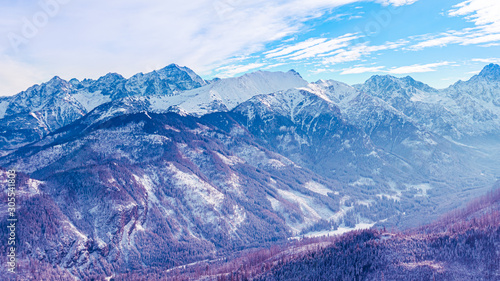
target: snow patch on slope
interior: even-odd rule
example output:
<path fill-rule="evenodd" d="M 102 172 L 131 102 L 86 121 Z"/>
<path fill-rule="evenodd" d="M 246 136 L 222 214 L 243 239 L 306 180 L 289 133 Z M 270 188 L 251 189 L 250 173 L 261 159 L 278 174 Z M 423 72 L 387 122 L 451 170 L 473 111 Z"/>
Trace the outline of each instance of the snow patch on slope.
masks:
<path fill-rule="evenodd" d="M 158 199 L 155 194 L 154 191 L 154 185 L 151 179 L 145 174 L 141 176 L 143 177 L 134 174 L 132 175 L 137 183 L 139 183 L 143 186 L 147 193 L 149 202 L 152 203 L 158 203 Z"/>
<path fill-rule="evenodd" d="M 309 181 L 303 186 L 306 188 L 316 193 L 328 196 L 328 193 L 332 193 L 332 191 L 321 184 L 317 182 L 313 181 Z"/>
<path fill-rule="evenodd" d="M 314 198 L 296 191 L 289 191 L 277 189 L 279 195 L 285 200 L 298 205 L 302 214 L 304 218 L 304 222 L 301 223 L 297 222 L 291 222 L 287 220 L 287 224 L 295 233 L 299 233 L 304 228 L 312 225 L 316 222 L 322 219 L 327 220 L 333 218 L 336 214 L 330 209 L 319 201 Z M 277 200 L 268 197 L 272 205 L 274 210 L 281 211 L 281 203 Z"/>
<path fill-rule="evenodd" d="M 79 92 L 71 96 L 75 99 L 89 112 L 95 108 L 96 107 L 107 102 L 110 102 L 111 100 L 110 96 L 103 95 L 100 90 L 95 92 Z"/>
<path fill-rule="evenodd" d="M 414 185 L 408 184 L 406 186 L 408 191 L 412 189 L 417 191 L 416 197 L 428 197 L 428 193 L 427 195 L 428 190 L 433 189 L 431 188 L 433 187 L 426 183 L 421 183 L 423 184 L 412 184 Z"/>
<path fill-rule="evenodd" d="M 244 161 L 238 157 L 236 156 L 225 156 L 218 152 L 215 152 L 218 157 L 227 165 L 230 166 L 235 166 L 233 165 L 244 163 Z"/>
<path fill-rule="evenodd" d="M 374 186 L 375 184 L 375 182 L 370 178 L 360 177 L 359 179 L 354 182 L 353 182 L 348 185 L 355 186 Z"/>
<path fill-rule="evenodd" d="M 224 198 L 223 194 L 211 185 L 204 181 L 194 174 L 184 172 L 179 169 L 172 163 L 168 163 L 167 169 L 172 173 L 172 177 L 175 181 L 175 185 L 182 190 L 183 190 L 186 195 L 186 197 L 194 203 L 199 204 L 205 204 L 207 203 L 214 206 L 216 208 L 220 207 Z"/>
<path fill-rule="evenodd" d="M 3 118 L 4 118 L 6 111 L 10 103 L 7 101 L 4 101 L 0 102 L 0 119 Z"/>
<path fill-rule="evenodd" d="M 370 229 L 377 223 L 357 223 L 354 228 L 343 227 L 339 227 L 335 230 L 327 230 L 311 232 L 304 235 L 303 236 L 303 237 L 308 237 L 308 238 L 325 236 L 331 236 L 340 235 L 356 230 Z M 290 239 L 297 239 L 301 237 L 302 237 L 301 235 L 300 237 L 295 237 Z"/>

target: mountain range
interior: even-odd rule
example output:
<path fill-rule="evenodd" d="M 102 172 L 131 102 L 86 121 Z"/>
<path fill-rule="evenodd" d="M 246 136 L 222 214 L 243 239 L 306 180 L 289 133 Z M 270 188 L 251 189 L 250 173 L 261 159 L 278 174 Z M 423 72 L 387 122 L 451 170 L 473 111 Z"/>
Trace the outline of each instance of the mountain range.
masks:
<path fill-rule="evenodd" d="M 492 64 L 467 81 L 460 81 L 446 89 L 438 90 L 409 77 L 373 76 L 363 84 L 351 86 L 331 79 L 308 83 L 296 71 L 280 72 L 258 71 L 235 78 L 204 80 L 188 68 L 172 64 L 160 70 L 125 78 L 117 74 L 108 74 L 96 80 L 64 80 L 58 77 L 13 96 L 0 98 L 1 141 L 0 154 L 1 179 L 7 180 L 6 168 L 19 170 L 18 191 L 19 216 L 25 221 L 18 228 L 20 269 L 44 268 L 50 276 L 94 278 L 132 271 L 144 272 L 151 268 L 167 269 L 206 259 L 216 259 L 234 251 L 266 245 L 296 237 L 311 237 L 376 226 L 406 228 L 424 224 L 486 192 L 500 176 L 500 107 L 500 66 Z"/>

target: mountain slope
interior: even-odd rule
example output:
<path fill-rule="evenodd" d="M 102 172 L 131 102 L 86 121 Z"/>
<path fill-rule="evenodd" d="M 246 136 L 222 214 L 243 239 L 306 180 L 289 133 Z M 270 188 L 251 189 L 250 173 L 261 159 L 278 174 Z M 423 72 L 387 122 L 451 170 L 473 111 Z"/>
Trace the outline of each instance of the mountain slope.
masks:
<path fill-rule="evenodd" d="M 70 125 L 43 140 L 9 155 L 2 160 L 2 166 L 14 166 L 41 182 L 40 191 L 53 201 L 60 213 L 54 213 L 54 220 L 69 220 L 82 236 L 83 241 L 93 241 L 81 255 L 71 252 L 67 245 L 43 247 L 32 245 L 40 248 L 41 256 L 35 255 L 24 246 L 20 247 L 20 257 L 69 268 L 71 274 L 81 277 L 94 273 L 104 272 L 111 263 L 117 272 L 142 269 L 154 266 L 165 268 L 215 256 L 220 252 L 280 240 L 298 233 L 317 222 L 337 216 L 341 219 L 344 211 L 340 209 L 342 194 L 339 185 L 298 166 L 289 160 L 254 143 L 251 136 L 241 127 L 228 133 L 196 118 L 180 116 L 174 113 L 159 115 L 151 113 L 138 113 L 114 118 L 95 124 L 86 130 Z M 49 252 L 61 257 L 61 260 L 45 257 Z M 80 262 L 67 264 L 61 262 L 68 259 Z M 56 239 L 63 231 L 59 234 L 51 234 L 51 239 Z M 26 234 L 26 239 L 31 239 L 33 234 Z M 22 246 L 26 241 L 20 236 Z"/>
<path fill-rule="evenodd" d="M 352 96 L 345 95 L 348 86 L 336 84 L 346 98 L 334 104 L 336 90 L 313 85 L 308 88 L 293 89 L 255 97 L 235 108 L 231 113 L 235 120 L 250 131 L 266 148 L 281 154 L 298 164 L 328 178 L 340 181 L 344 186 L 355 187 L 363 190 L 364 196 L 351 198 L 355 204 L 367 204 L 367 211 L 360 213 L 362 217 L 369 218 L 373 221 L 385 219 L 382 215 L 388 208 L 380 206 L 384 204 L 405 214 L 403 224 L 409 225 L 420 221 L 423 216 L 429 216 L 428 208 L 436 208 L 442 212 L 458 207 L 459 198 L 471 196 L 470 189 L 484 187 L 494 182 L 494 175 L 484 173 L 470 158 L 478 153 L 466 147 L 460 146 L 424 130 L 384 102 L 350 89 Z M 374 213 L 373 208 L 380 211 Z"/>
<path fill-rule="evenodd" d="M 252 280 L 404 280 L 498 280 L 500 276 L 500 210 L 499 206 L 500 192 L 498 188 L 491 192 L 487 196 L 474 201 L 465 209 L 455 211 L 441 220 L 426 226 L 401 233 L 396 233 L 379 230 L 356 231 L 337 237 L 325 237 L 317 239 L 307 239 L 298 243 L 293 243 L 273 249 L 251 252 L 224 263 L 207 264 L 208 271 L 192 273 L 187 272 L 180 276 L 195 276 L 201 280 L 227 280 L 241 278 Z M 216 275 L 209 272 L 221 272 Z"/>
<path fill-rule="evenodd" d="M 204 261 L 164 272 L 153 270 L 149 271 L 148 280 L 168 279 L 217 281 L 240 280 L 426 280 L 497 280 L 500 276 L 500 253 L 500 211 L 499 207 L 500 191 L 498 183 L 493 191 L 469 204 L 467 208 L 456 210 L 434 223 L 403 232 L 398 232 L 376 229 L 351 232 L 343 235 L 300 239 L 277 244 L 270 248 L 265 247 L 231 254 L 225 259 Z M 132 272 L 118 276 L 119 280 L 133 280 L 141 278 L 139 274 Z"/>

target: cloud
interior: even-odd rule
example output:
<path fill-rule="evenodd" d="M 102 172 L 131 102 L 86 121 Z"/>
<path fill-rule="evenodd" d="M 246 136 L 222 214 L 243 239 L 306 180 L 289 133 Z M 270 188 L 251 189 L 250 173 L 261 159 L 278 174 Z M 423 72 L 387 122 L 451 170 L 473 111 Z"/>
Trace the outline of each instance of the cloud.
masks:
<path fill-rule="evenodd" d="M 291 46 L 285 47 L 281 47 L 277 49 L 266 52 L 265 58 L 270 58 L 283 59 L 300 60 L 315 57 L 318 55 L 322 55 L 327 53 L 332 52 L 341 48 L 349 46 L 350 42 L 356 39 L 360 38 L 360 35 L 349 33 L 332 39 L 322 38 L 311 38 L 305 41 L 297 43 Z"/>
<path fill-rule="evenodd" d="M 434 47 L 444 47 L 451 44 L 470 45 L 475 45 L 487 43 L 492 42 L 500 41 L 500 33 L 494 34 L 484 32 L 483 28 L 470 28 L 460 31 L 450 31 L 431 36 L 424 36 L 425 39 L 423 41 L 413 45 L 407 49 L 414 50 L 421 50 L 425 48 Z M 489 45 L 495 46 L 490 43 Z"/>
<path fill-rule="evenodd" d="M 474 23 L 476 27 L 470 28 L 465 28 L 461 30 L 454 30 L 437 34 L 439 35 L 423 36 L 424 40 L 410 47 L 409 49 L 416 50 L 421 50 L 430 47 L 442 47 L 451 44 L 470 45 L 483 44 L 495 46 L 495 42 L 500 42 L 500 12 L 500 1 L 480 0 L 468 0 L 455 5 L 452 9 L 448 11 L 448 15 L 454 17 L 463 17 L 469 21 Z"/>
<path fill-rule="evenodd" d="M 354 67 L 345 69 L 340 73 L 341 75 L 352 74 L 358 74 L 370 72 L 381 72 L 384 67 L 382 66 L 378 66 L 376 67 Z"/>
<path fill-rule="evenodd" d="M 480 45 L 480 47 L 489 47 L 500 46 L 500 43 L 490 43 L 488 44 Z"/>
<path fill-rule="evenodd" d="M 413 4 L 414 3 L 418 1 L 419 0 L 379 0 L 377 2 L 387 6 L 388 5 L 400 6 Z"/>
<path fill-rule="evenodd" d="M 289 58 L 295 60 L 299 60 L 313 57 L 324 54 L 330 52 L 334 52 L 339 49 L 345 47 L 349 46 L 350 42 L 361 37 L 353 34 L 347 34 L 342 36 L 329 40 L 325 42 L 301 51 L 296 53 Z"/>
<path fill-rule="evenodd" d="M 387 73 L 394 74 L 409 74 L 414 73 L 431 72 L 436 71 L 436 68 L 442 66 L 446 66 L 451 64 L 454 62 L 449 62 L 445 61 L 445 62 L 426 64 L 417 64 L 409 66 L 405 66 L 393 68 L 387 71 Z"/>
<path fill-rule="evenodd" d="M 291 46 L 286 47 L 282 47 L 272 50 L 265 52 L 265 58 L 271 58 L 282 57 L 298 51 L 301 51 L 306 50 L 311 47 L 319 44 L 324 42 L 328 40 L 327 38 L 310 38 L 305 41 L 297 43 Z"/>
<path fill-rule="evenodd" d="M 427 72 L 431 72 L 436 71 L 436 67 L 445 66 L 453 64 L 453 62 L 448 62 L 447 61 L 443 62 L 426 64 L 418 64 L 407 66 L 398 67 L 394 67 L 386 71 L 384 66 L 375 66 L 371 67 L 363 66 L 353 67 L 344 69 L 340 74 L 342 75 L 353 74 L 358 74 L 374 72 L 382 72 L 392 74 L 406 74 Z"/>
<path fill-rule="evenodd" d="M 197 72 L 208 75 L 213 69 L 227 64 L 227 60 L 236 56 L 247 55 L 262 51 L 265 45 L 297 33 L 303 29 L 306 21 L 320 16 L 334 8 L 362 0 L 293 0 L 289 1 L 197 0 L 188 1 L 174 0 L 153 0 L 139 2 L 135 0 L 84 1 L 64 0 L 43 0 L 39 1 L 0 1 L 0 33 L 17 36 L 18 44 L 11 44 L 13 36 L 0 36 L 0 54 L 18 62 L 25 61 L 28 72 L 36 72 L 36 76 L 42 76 L 47 79 L 56 74 L 66 78 L 96 78 L 110 71 L 129 76 L 140 71 L 151 71 L 173 62 L 191 67 Z M 7 84 L 0 84 L 0 95 L 13 94 L 7 78 L 3 77 Z M 317 45 L 317 52 L 338 47 L 333 40 L 329 45 Z M 57 9 L 47 10 L 37 3 L 58 3 Z M 381 1 L 385 4 L 401 5 L 413 1 Z M 313 52 L 305 52 L 294 59 L 312 56 Z M 30 27 L 32 32 L 24 34 Z"/>
<path fill-rule="evenodd" d="M 477 62 L 486 63 L 490 64 L 491 63 L 500 64 L 500 58 L 474 58 L 476 59 L 472 59 L 472 61 Z"/>
<path fill-rule="evenodd" d="M 286 63 L 278 63 L 269 65 L 266 66 L 261 68 L 261 69 L 266 70 L 274 68 L 281 66 L 286 65 Z"/>
<path fill-rule="evenodd" d="M 382 45 L 378 45 L 372 46 L 368 45 L 368 43 L 359 44 L 347 49 L 342 49 L 337 52 L 333 56 L 325 58 L 323 61 L 324 64 L 335 64 L 356 61 L 360 60 L 364 57 L 369 55 L 375 52 L 386 50 L 396 49 L 408 43 L 404 39 L 396 42 L 388 42 Z"/>
<path fill-rule="evenodd" d="M 483 26 L 491 24 L 498 25 L 500 22 L 500 15 L 498 12 L 500 9 L 500 4 L 498 1 L 484 0 L 468 0 L 458 4 L 452 7 L 455 9 L 450 10 L 449 13 L 450 16 L 468 16 L 467 18 L 474 23 L 479 26 Z"/>
<path fill-rule="evenodd" d="M 453 36 L 452 32 L 447 32 L 445 33 L 441 33 L 440 35 L 436 36 L 423 36 L 424 40 L 424 41 L 420 42 L 409 47 L 409 49 L 414 50 L 421 50 L 425 48 L 434 47 L 443 47 L 448 45 L 449 44 L 457 44 L 463 42 L 463 37 L 454 35 Z"/>

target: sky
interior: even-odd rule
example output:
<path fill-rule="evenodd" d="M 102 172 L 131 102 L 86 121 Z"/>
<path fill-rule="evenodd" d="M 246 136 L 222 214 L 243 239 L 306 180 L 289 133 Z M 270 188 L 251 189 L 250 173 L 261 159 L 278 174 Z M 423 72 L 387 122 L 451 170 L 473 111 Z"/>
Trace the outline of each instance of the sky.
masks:
<path fill-rule="evenodd" d="M 13 95 L 33 85 L 45 82 L 57 75 L 64 79 L 96 79 L 112 71 L 129 77 L 139 72 L 149 72 L 173 63 L 189 67 L 206 79 L 232 77 L 259 70 L 274 71 L 297 70 L 305 80 L 333 79 L 350 84 L 361 83 L 373 75 L 411 76 L 436 88 L 444 88 L 460 80 L 467 80 L 489 63 L 500 63 L 500 0 L 373 0 L 369 1 L 345 0 L 151 0 L 147 1 L 125 0 L 1 0 L 0 5 L 0 96 Z"/>

